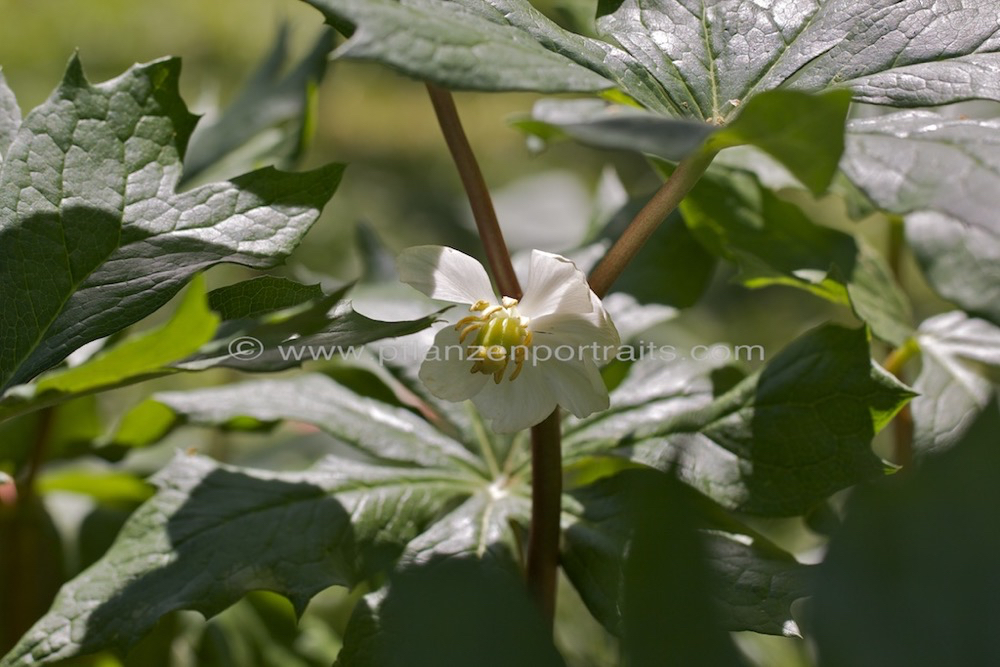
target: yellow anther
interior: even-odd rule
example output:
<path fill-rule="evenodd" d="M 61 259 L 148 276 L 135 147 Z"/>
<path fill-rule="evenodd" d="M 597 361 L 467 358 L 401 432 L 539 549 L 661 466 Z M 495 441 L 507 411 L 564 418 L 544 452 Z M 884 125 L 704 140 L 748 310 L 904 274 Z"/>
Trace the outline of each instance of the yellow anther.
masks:
<path fill-rule="evenodd" d="M 510 381 L 512 381 L 516 379 L 522 371 L 525 360 L 524 355 L 520 355 L 515 361 L 515 368 L 513 373 L 511 374 Z"/>
<path fill-rule="evenodd" d="M 459 334 L 459 341 L 462 345 L 470 335 L 475 333 L 475 337 L 467 349 L 467 358 L 472 361 L 471 372 L 491 375 L 498 385 L 502 380 L 512 359 L 515 361 L 515 369 L 509 379 L 513 380 L 519 375 L 526 356 L 526 349 L 531 343 L 532 335 L 527 326 L 527 319 L 520 316 L 516 311 L 517 300 L 509 297 L 503 297 L 501 305 L 478 301 L 470 307 L 470 313 L 477 313 L 462 318 L 453 326 Z"/>
<path fill-rule="evenodd" d="M 466 337 L 472 332 L 482 328 L 483 324 L 480 322 L 475 322 L 465 327 L 459 334 L 459 340 L 460 344 L 464 343 Z"/>
<path fill-rule="evenodd" d="M 480 317 L 484 318 L 488 318 L 498 311 L 503 310 L 503 306 L 497 305 L 492 305 L 485 309 Z"/>
<path fill-rule="evenodd" d="M 503 376 L 509 362 L 509 358 L 504 358 L 503 362 L 501 367 L 493 373 L 493 377 L 496 385 L 501 383 Z"/>

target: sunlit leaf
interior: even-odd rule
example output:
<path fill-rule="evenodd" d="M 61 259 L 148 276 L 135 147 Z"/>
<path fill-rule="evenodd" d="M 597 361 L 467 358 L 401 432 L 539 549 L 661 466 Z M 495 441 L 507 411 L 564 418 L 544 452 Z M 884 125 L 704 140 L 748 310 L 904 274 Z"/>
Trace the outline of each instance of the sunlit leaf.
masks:
<path fill-rule="evenodd" d="M 264 169 L 225 183 L 215 183 L 177 194 L 174 189 L 181 175 L 181 161 L 195 121 L 178 95 L 179 61 L 172 58 L 134 67 L 120 77 L 96 86 L 86 81 L 79 60 L 73 59 L 56 93 L 23 119 L 5 156 L 0 175 L 0 336 L 5 341 L 0 354 L 0 390 L 30 380 L 85 343 L 121 330 L 161 307 L 197 272 L 224 261 L 262 268 L 280 263 L 300 241 L 338 185 L 342 167 L 335 165 L 299 175 Z"/>
<path fill-rule="evenodd" d="M 921 356 L 921 371 L 914 384 L 914 388 L 918 393 L 911 405 L 914 424 L 914 445 L 920 452 L 925 453 L 947 449 L 959 441 L 980 411 L 988 405 L 1000 382 L 1000 328 L 988 321 L 972 318 L 961 312 L 956 311 L 932 317 L 921 324 L 916 336 Z"/>
<path fill-rule="evenodd" d="M 913 111 L 851 122 L 843 168 L 852 181 L 883 209 L 905 216 L 906 237 L 931 284 L 940 294 L 966 310 L 1000 324 L 1000 223 L 996 214 L 1000 201 L 1000 122 L 994 120 L 950 119 L 931 112 Z"/>

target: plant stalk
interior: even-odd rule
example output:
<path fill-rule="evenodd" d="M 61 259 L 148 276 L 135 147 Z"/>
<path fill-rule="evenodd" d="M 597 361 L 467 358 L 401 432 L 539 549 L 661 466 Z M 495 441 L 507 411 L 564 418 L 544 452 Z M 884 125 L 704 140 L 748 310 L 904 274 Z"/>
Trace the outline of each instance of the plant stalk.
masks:
<path fill-rule="evenodd" d="M 894 453 L 894 462 L 905 469 L 912 464 L 914 428 L 912 411 L 908 403 L 897 414 L 893 421 Z M 892 273 L 900 287 L 905 289 L 902 272 L 903 257 L 905 246 L 905 229 L 903 219 L 897 215 L 890 218 L 888 253 L 888 260 Z M 905 342 L 902 346 L 891 353 L 884 364 L 886 369 L 900 380 L 906 382 L 903 367 L 919 350 L 917 343 L 911 339 Z"/>
<path fill-rule="evenodd" d="M 38 600 L 44 596 L 44 579 L 39 571 L 39 562 L 44 562 L 39 551 L 42 547 L 38 533 L 38 499 L 35 493 L 35 481 L 44 461 L 50 438 L 54 419 L 54 408 L 49 407 L 40 412 L 33 440 L 23 469 L 16 476 L 13 489 L 6 489 L 0 498 L 0 530 L 7 538 L 0 561 L 3 571 L 12 575 L 6 585 L 0 585 L 0 604 L 9 612 L 6 625 L 0 632 L 0 653 L 6 653 L 44 612 L 44 605 L 40 609 Z"/>
<path fill-rule="evenodd" d="M 531 429 L 532 453 L 532 512 L 526 563 L 527 586 L 551 629 L 554 619 L 558 562 L 559 558 L 562 470 L 560 417 L 558 407 L 551 415 Z M 502 295 L 520 299 L 522 293 L 484 178 L 461 124 L 453 98 L 448 91 L 427 82 L 427 89 L 439 123 L 465 189 L 493 276 Z"/>
<path fill-rule="evenodd" d="M 536 601 L 551 629 L 554 619 L 556 596 L 557 570 L 559 559 L 562 481 L 561 434 L 559 409 L 557 408 L 551 415 L 531 429 L 532 463 L 532 513 L 527 556 L 526 573 L 529 591 Z"/>
<path fill-rule="evenodd" d="M 590 286 L 597 296 L 603 298 L 628 264 L 667 216 L 675 209 L 703 175 L 715 156 L 714 152 L 698 151 L 681 161 L 671 175 L 635 217 L 626 229 L 591 273 L 589 278 Z"/>
<path fill-rule="evenodd" d="M 913 462 L 913 440 L 914 430 L 912 412 L 908 403 L 896 415 L 893 421 L 894 450 L 893 455 L 894 463 L 905 469 Z M 882 365 L 886 370 L 900 380 L 905 382 L 904 373 L 904 367 L 920 350 L 918 343 L 911 338 L 895 349 L 888 355 Z"/>
<path fill-rule="evenodd" d="M 487 258 L 501 295 L 521 299 L 522 292 L 509 255 L 483 175 L 464 131 L 451 92 L 427 82 L 426 87 L 443 134 L 464 186 Z"/>

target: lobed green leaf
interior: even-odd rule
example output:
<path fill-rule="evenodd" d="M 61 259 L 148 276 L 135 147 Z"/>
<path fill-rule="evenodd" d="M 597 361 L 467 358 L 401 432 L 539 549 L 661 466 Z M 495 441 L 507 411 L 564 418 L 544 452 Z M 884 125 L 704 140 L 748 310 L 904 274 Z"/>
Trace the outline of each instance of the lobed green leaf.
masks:
<path fill-rule="evenodd" d="M 56 364 L 81 345 L 123 329 L 164 305 L 194 274 L 220 262 L 235 262 L 262 269 L 282 262 L 304 235 L 336 188 L 343 167 L 334 165 L 298 175 L 263 169 L 225 183 L 215 183 L 181 193 L 174 192 L 181 173 L 181 161 L 195 121 L 178 95 L 179 61 L 173 58 L 136 66 L 118 78 L 96 86 L 86 81 L 79 60 L 73 59 L 57 92 L 22 121 L 0 168 L 0 335 L 5 343 L 0 353 L 0 390 L 26 381 Z"/>
<path fill-rule="evenodd" d="M 969 317 L 960 310 L 931 317 L 921 324 L 915 337 L 921 353 L 921 369 L 913 388 L 919 394 L 911 403 L 914 428 L 914 447 L 922 454 L 942 451 L 956 445 L 981 411 L 987 407 L 995 394 L 1000 380 L 1000 328 L 988 321 Z"/>
<path fill-rule="evenodd" d="M 634 409 L 626 403 L 620 407 L 614 392 L 609 417 L 566 437 L 568 452 L 606 452 L 666 471 L 676 465 L 681 479 L 729 509 L 770 516 L 803 515 L 834 492 L 879 475 L 884 467 L 871 450 L 871 439 L 914 394 L 870 360 L 866 330 L 827 325 L 806 333 L 768 361 L 766 366 L 714 400 L 705 379 L 683 380 L 678 394 Z"/>
<path fill-rule="evenodd" d="M 883 209 L 905 216 L 906 237 L 931 285 L 944 297 L 973 313 L 1000 324 L 1000 224 L 996 215 L 1000 183 L 1000 122 L 993 120 L 950 119 L 931 112 L 913 111 L 851 122 L 843 168 L 852 181 Z"/>
<path fill-rule="evenodd" d="M 165 614 L 176 609 L 194 609 L 210 617 L 252 590 L 270 590 L 289 597 L 300 615 L 311 597 L 331 585 L 353 586 L 389 566 L 409 539 L 420 533 L 450 497 L 463 493 L 468 483 L 460 471 L 424 470 L 395 466 L 379 466 L 332 458 L 305 472 L 275 473 L 224 466 L 205 458 L 180 454 L 152 480 L 160 490 L 127 521 L 114 545 L 102 559 L 62 588 L 51 609 L 1 661 L 0 665 L 46 664 L 106 648 L 128 649 Z"/>
<path fill-rule="evenodd" d="M 21 112 L 13 92 L 6 83 L 6 79 L 0 70 L 0 165 L 15 137 L 17 129 L 21 122 Z"/>

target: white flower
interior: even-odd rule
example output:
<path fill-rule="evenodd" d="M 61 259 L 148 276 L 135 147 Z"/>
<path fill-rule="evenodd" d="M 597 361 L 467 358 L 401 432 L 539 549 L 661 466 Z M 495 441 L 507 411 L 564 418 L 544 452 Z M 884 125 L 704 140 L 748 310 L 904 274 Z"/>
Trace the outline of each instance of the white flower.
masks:
<path fill-rule="evenodd" d="M 435 396 L 454 402 L 471 399 L 497 433 L 510 433 L 538 424 L 559 405 L 581 418 L 609 407 L 608 393 L 596 361 L 612 359 L 621 342 L 614 325 L 584 276 L 568 258 L 536 250 L 532 251 L 529 271 L 521 300 L 496 296 L 486 272 L 477 260 L 449 247 L 421 246 L 405 250 L 397 260 L 401 280 L 432 298 L 469 305 L 469 315 L 440 330 L 420 369 L 419 377 Z"/>

